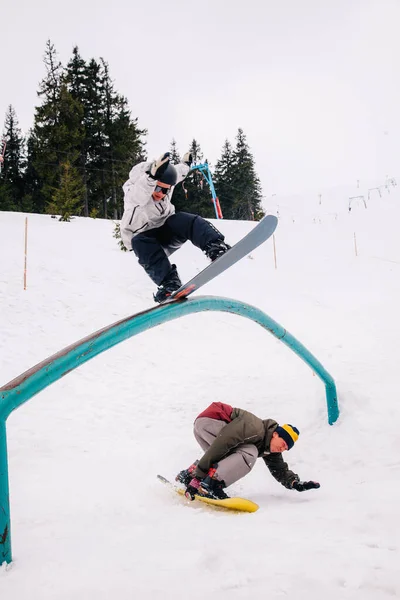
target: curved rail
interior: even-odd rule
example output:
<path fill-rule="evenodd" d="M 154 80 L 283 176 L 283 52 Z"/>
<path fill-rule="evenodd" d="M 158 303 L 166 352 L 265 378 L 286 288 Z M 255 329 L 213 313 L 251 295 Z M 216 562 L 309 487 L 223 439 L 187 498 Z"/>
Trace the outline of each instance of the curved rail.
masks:
<path fill-rule="evenodd" d="M 123 319 L 96 332 L 80 340 L 48 358 L 22 374 L 4 386 L 0 388 L 0 565 L 3 561 L 12 562 L 11 545 L 8 472 L 6 433 L 6 420 L 10 413 L 43 389 L 60 378 L 102 352 L 137 334 L 168 321 L 190 314 L 205 311 L 224 311 L 248 318 L 259 324 L 290 348 L 307 363 L 325 384 L 329 425 L 333 424 L 339 416 L 339 411 L 334 380 L 321 364 L 297 339 L 270 317 L 255 307 L 236 300 L 226 298 L 207 296 L 200 296 L 185 300 L 164 304 Z"/>

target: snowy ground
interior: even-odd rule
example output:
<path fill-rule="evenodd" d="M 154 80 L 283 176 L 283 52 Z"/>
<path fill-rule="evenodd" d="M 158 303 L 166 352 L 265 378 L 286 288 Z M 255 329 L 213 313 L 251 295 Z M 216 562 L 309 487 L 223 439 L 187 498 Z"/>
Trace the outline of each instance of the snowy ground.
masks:
<path fill-rule="evenodd" d="M 276 236 L 277 270 L 270 241 L 202 290 L 202 294 L 232 297 L 255 305 L 283 325 L 315 355 L 336 380 L 341 411 L 337 425 L 328 426 L 324 385 L 297 356 L 256 324 L 234 315 L 213 313 L 188 316 L 139 335 L 96 358 L 43 391 L 7 419 L 14 563 L 0 568 L 0 598 L 10 600 L 128 599 L 161 600 L 217 598 L 221 600 L 293 597 L 310 600 L 379 600 L 400 596 L 400 531 L 398 506 L 400 462 L 399 366 L 400 246 L 399 234 L 400 194 L 395 187 L 370 200 L 366 210 L 359 201 L 349 213 L 347 196 L 338 190 L 335 202 L 314 198 L 299 206 L 282 203 Z M 28 215 L 28 290 L 23 290 L 24 214 L 0 213 L 0 386 L 57 351 L 101 327 L 153 305 L 151 295 L 154 287 L 131 254 L 120 252 L 112 236 L 113 223 L 79 218 L 63 224 L 48 216 Z M 250 410 L 260 416 L 294 424 L 301 430 L 300 440 L 285 458 L 301 478 L 321 481 L 321 490 L 300 494 L 278 485 L 260 460 L 251 474 L 230 488 L 230 493 L 247 497 L 261 505 L 258 513 L 237 515 L 188 504 L 156 481 L 157 472 L 171 478 L 200 454 L 190 428 L 196 415 L 215 399 Z M 187 279 L 208 263 L 198 250 L 186 244 L 175 256 L 182 278 Z M 231 244 L 254 226 L 247 222 L 218 223 Z"/>

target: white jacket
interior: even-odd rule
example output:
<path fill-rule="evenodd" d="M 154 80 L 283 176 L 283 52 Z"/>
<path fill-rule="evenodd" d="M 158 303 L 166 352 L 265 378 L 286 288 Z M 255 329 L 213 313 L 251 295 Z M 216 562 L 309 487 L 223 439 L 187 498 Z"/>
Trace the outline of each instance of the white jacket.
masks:
<path fill-rule="evenodd" d="M 129 174 L 129 178 L 123 186 L 124 196 L 124 212 L 122 218 L 120 227 L 122 240 L 125 246 L 128 250 L 132 250 L 132 246 L 131 241 L 134 236 L 147 230 L 162 226 L 168 217 L 175 213 L 175 207 L 171 202 L 174 186 L 171 187 L 167 195 L 161 201 L 154 201 L 152 195 L 156 185 L 157 181 L 145 173 L 150 169 L 152 162 L 142 162 L 132 168 Z M 184 162 L 177 165 L 174 165 L 178 174 L 177 184 L 184 179 L 190 170 Z"/>

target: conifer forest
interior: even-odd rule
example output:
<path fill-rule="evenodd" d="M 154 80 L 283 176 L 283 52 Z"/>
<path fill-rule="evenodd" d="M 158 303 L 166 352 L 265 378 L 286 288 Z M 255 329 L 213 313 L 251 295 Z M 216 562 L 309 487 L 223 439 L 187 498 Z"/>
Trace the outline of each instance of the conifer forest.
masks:
<path fill-rule="evenodd" d="M 147 156 L 146 145 L 147 129 L 131 113 L 128 99 L 116 91 L 108 63 L 103 58 L 86 60 L 80 54 L 78 47 L 73 48 L 72 55 L 66 66 L 60 63 L 54 44 L 49 40 L 46 44 L 43 61 L 44 76 L 39 85 L 32 126 L 26 135 L 22 133 L 14 107 L 10 104 L 5 116 L 2 137 L 3 159 L 0 175 L 0 210 L 61 215 L 61 219 L 68 221 L 72 215 L 119 220 L 123 212 L 123 184 L 128 178 L 131 168 L 137 163 L 154 158 Z M 238 128 L 234 142 L 221 140 L 221 154 L 215 165 L 209 165 L 224 219 L 258 220 L 263 216 L 261 184 L 255 168 L 255 162 L 242 129 Z M 175 189 L 173 200 L 176 210 L 195 213 L 207 218 L 215 216 L 210 190 L 201 173 L 195 170 Z M 198 140 L 192 139 L 190 148 L 195 164 L 207 161 Z M 159 152 L 170 150 L 172 163 L 178 163 L 182 154 L 189 148 L 179 149 L 174 138 L 168 147 Z"/>

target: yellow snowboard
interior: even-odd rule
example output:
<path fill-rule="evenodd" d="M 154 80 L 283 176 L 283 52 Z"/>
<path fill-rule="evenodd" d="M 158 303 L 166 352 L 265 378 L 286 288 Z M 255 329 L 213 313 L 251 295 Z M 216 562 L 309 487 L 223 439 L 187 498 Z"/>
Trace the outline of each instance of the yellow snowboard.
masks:
<path fill-rule="evenodd" d="M 239 512 L 255 512 L 260 508 L 257 504 L 247 499 L 236 497 L 224 499 L 212 499 L 196 495 L 194 499 L 209 505 Z M 169 481 L 161 475 L 157 475 L 158 479 L 169 486 L 180 495 L 184 496 L 184 490 Z"/>

